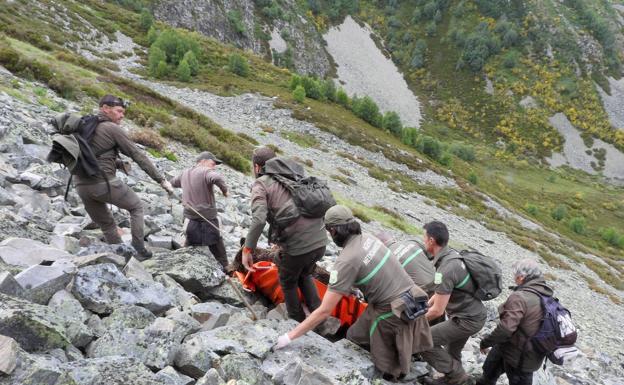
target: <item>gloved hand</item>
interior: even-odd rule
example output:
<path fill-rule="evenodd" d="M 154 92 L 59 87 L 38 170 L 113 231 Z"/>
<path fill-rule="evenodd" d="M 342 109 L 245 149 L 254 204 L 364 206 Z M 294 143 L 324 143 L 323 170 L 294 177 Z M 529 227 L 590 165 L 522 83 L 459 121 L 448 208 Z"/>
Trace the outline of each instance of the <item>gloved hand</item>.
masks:
<path fill-rule="evenodd" d="M 170 182 L 166 180 L 163 180 L 160 184 L 163 189 L 171 196 L 175 195 L 174 194 L 174 189 Z"/>
<path fill-rule="evenodd" d="M 277 343 L 274 345 L 273 350 L 281 349 L 285 347 L 291 343 L 292 341 L 288 335 L 287 333 L 278 337 Z"/>
<path fill-rule="evenodd" d="M 243 246 L 242 257 L 242 263 L 245 268 L 249 271 L 255 272 L 255 269 L 253 266 L 253 257 L 252 252 L 254 251 L 250 248 L 245 246 L 244 248 Z"/>

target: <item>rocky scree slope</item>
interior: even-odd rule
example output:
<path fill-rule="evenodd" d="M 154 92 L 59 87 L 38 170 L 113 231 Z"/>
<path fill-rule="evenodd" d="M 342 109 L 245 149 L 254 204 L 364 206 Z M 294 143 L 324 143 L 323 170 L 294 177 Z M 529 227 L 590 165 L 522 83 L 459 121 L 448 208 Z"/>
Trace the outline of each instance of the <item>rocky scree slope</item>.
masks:
<path fill-rule="evenodd" d="M 291 384 L 300 382 L 370 384 L 373 368 L 367 353 L 344 340 L 333 344 L 313 333 L 281 352 L 268 351 L 275 338 L 293 325 L 290 321 L 276 320 L 260 298 L 248 295 L 257 313 L 270 319 L 253 322 L 206 250 L 179 248 L 182 221 L 181 209 L 139 170 L 124 178 L 145 202 L 148 240 L 157 251 L 153 260 L 138 263 L 129 247 L 102 245 L 73 190 L 67 203 L 61 198 L 67 174 L 43 161 L 50 142 L 46 120 L 55 113 L 36 99 L 42 88 L 57 106 L 76 111 L 81 107 L 59 98 L 41 85 L 18 79 L 2 70 L 0 98 L 0 158 L 0 217 L 0 260 L 0 335 L 4 335 L 0 350 L 8 363 L 1 367 L 0 384 L 82 384 L 117 383 L 216 384 L 232 378 L 241 383 Z M 288 111 L 273 108 L 271 99 L 251 94 L 229 98 L 142 81 L 153 88 L 206 114 L 227 128 L 248 133 L 262 143 L 276 143 L 286 154 L 312 160 L 315 173 L 326 177 L 339 166 L 351 171 L 354 184 L 331 183 L 333 189 L 343 196 L 370 206 L 380 204 L 406 214 L 416 226 L 434 218 L 448 222 L 455 240 L 498 258 L 507 274 L 513 259 L 532 255 L 501 234 L 487 230 L 481 224 L 461 218 L 428 204 L 425 196 L 390 192 L 384 183 L 370 177 L 363 167 L 334 153 L 344 151 L 407 172 L 405 167 L 321 132 L 315 126 L 293 119 Z M 542 384 L 616 384 L 623 376 L 620 329 L 623 307 L 613 305 L 606 297 L 591 292 L 577 273 L 544 268 L 557 279 L 555 284 L 559 297 L 570 307 L 581 329 L 582 357 L 569 368 L 551 367 L 538 372 L 536 382 Z M 248 223 L 249 177 L 222 167 L 232 189 L 232 198 L 220 199 L 223 231 L 230 256 L 238 248 L 238 241 Z M 171 142 L 180 162 L 153 159 L 170 176 L 191 163 L 194 151 Z M 281 131 L 303 132 L 319 138 L 319 148 L 304 148 L 282 137 Z M 465 365 L 476 374 L 483 359 L 478 352 L 478 337 L 470 340 L 464 352 Z M 453 180 L 428 172 L 411 175 L 421 182 L 453 188 Z M 114 211 L 121 226 L 127 230 L 128 222 L 124 212 Z M 491 330 L 497 301 L 488 304 Z M 331 264 L 337 251 L 331 246 L 324 264 Z M 263 123 L 276 128 L 275 132 L 260 134 Z M 379 222 L 364 225 L 369 232 L 380 229 Z M 414 370 L 424 371 L 423 365 L 414 363 Z"/>

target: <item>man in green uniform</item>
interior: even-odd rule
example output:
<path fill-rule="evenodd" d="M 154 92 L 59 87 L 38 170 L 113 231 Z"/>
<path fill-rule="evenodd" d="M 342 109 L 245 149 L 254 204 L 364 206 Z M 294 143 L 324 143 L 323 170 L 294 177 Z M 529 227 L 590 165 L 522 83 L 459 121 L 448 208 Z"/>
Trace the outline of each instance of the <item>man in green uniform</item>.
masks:
<path fill-rule="evenodd" d="M 370 350 L 375 367 L 380 371 L 385 379 L 393 381 L 404 379 L 409 372 L 412 354 L 432 347 L 429 325 L 423 315 L 426 310 L 426 293 L 415 285 L 399 263 L 381 241 L 370 235 L 361 233 L 360 225 L 347 207 L 338 205 L 329 209 L 325 216 L 325 226 L 336 244 L 343 248 L 330 273 L 329 287 L 320 306 L 301 324 L 278 339 L 276 348 L 282 348 L 298 337 L 311 330 L 329 316 L 343 295 L 349 295 L 353 287 L 360 289 L 365 296 L 369 306 L 347 333 L 348 339 Z"/>
<path fill-rule="evenodd" d="M 461 352 L 469 337 L 477 333 L 484 326 L 486 319 L 486 310 L 482 302 L 474 297 L 475 286 L 465 265 L 456 251 L 448 247 L 449 234 L 446 226 L 442 222 L 434 221 L 424 225 L 425 233 L 423 242 L 427 252 L 433 256 L 433 263 L 436 268 L 434 279 L 435 293 L 429 301 L 430 307 L 426 315 L 427 319 L 433 320 L 441 316 L 446 312 L 447 320 L 441 323 L 434 325 L 431 329 L 434 347 L 430 350 L 422 353 L 422 357 L 439 372 L 444 373 L 444 377 L 437 379 L 426 378 L 425 383 L 439 385 L 458 385 L 470 382 L 470 378 L 463 368 L 461 361 Z"/>
<path fill-rule="evenodd" d="M 426 252 L 423 245 L 418 241 L 411 239 L 400 241 L 396 240 L 390 233 L 386 232 L 377 233 L 377 238 L 381 240 L 385 246 L 389 248 L 415 284 L 425 291 L 429 295 L 433 295 L 434 283 L 433 285 L 435 269 Z"/>

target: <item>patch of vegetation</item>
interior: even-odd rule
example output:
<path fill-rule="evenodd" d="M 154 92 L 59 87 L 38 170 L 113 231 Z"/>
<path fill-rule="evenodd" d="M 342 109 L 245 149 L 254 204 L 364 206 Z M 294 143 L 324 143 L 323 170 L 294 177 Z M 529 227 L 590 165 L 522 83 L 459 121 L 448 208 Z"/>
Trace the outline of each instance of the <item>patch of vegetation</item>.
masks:
<path fill-rule="evenodd" d="M 292 131 L 285 131 L 285 130 L 280 133 L 282 137 L 302 147 L 307 148 L 318 148 L 320 145 L 317 138 L 311 134 L 303 133 Z"/>

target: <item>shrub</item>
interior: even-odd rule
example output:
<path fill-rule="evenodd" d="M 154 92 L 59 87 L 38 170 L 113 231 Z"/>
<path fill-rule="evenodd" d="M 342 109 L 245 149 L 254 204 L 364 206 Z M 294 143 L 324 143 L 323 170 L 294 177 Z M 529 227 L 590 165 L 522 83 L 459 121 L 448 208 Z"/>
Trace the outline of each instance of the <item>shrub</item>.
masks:
<path fill-rule="evenodd" d="M 526 203 L 524 208 L 526 212 L 534 216 L 537 215 L 538 211 L 538 207 L 535 205 L 530 203 Z"/>
<path fill-rule="evenodd" d="M 148 9 L 144 8 L 141 12 L 140 17 L 140 25 L 142 30 L 144 31 L 148 31 L 152 27 L 154 20 L 152 15 Z"/>
<path fill-rule="evenodd" d="M 414 68 L 420 68 L 424 67 L 425 63 L 425 55 L 427 46 L 425 41 L 423 39 L 419 39 L 416 44 L 412 55 L 412 59 L 410 65 Z"/>
<path fill-rule="evenodd" d="M 333 102 L 337 101 L 336 100 L 336 90 L 335 83 L 330 79 L 326 79 L 322 81 L 321 82 L 321 92 L 324 98 Z"/>
<path fill-rule="evenodd" d="M 169 68 L 165 61 L 160 61 L 157 66 L 154 75 L 157 78 L 161 79 L 165 77 L 169 74 Z"/>
<path fill-rule="evenodd" d="M 416 128 L 410 127 L 404 127 L 401 133 L 401 142 L 409 146 L 414 146 L 417 142 L 418 135 L 418 131 Z"/>
<path fill-rule="evenodd" d="M 161 49 L 166 54 L 167 62 L 177 66 L 187 52 L 192 50 L 195 55 L 198 55 L 200 50 L 198 41 L 195 37 L 188 33 L 183 33 L 173 29 L 167 29 L 159 34 L 156 40 L 152 45 Z"/>
<path fill-rule="evenodd" d="M 450 151 L 452 154 L 463 160 L 467 162 L 473 162 L 476 158 L 474 147 L 470 145 L 460 144 L 461 143 L 456 143 L 451 146 Z"/>
<path fill-rule="evenodd" d="M 352 109 L 355 115 L 374 126 L 379 127 L 382 119 L 377 105 L 368 95 L 362 98 L 358 98 L 354 97 L 352 101 Z"/>
<path fill-rule="evenodd" d="M 295 101 L 299 103 L 303 103 L 305 99 L 306 95 L 306 93 L 305 88 L 301 85 L 299 85 L 294 89 L 292 94 Z"/>
<path fill-rule="evenodd" d="M 551 212 L 551 216 L 554 220 L 559 221 L 560 221 L 567 216 L 567 209 L 565 205 L 560 204 L 555 207 Z"/>
<path fill-rule="evenodd" d="M 323 97 L 319 83 L 316 79 L 305 75 L 302 79 L 302 84 L 305 89 L 306 95 L 307 97 L 318 100 L 322 99 Z"/>
<path fill-rule="evenodd" d="M 151 46 L 157 39 L 160 33 L 154 25 L 152 25 L 149 29 L 148 33 L 147 34 L 147 40 L 149 45 Z"/>
<path fill-rule="evenodd" d="M 191 78 L 191 70 L 189 64 L 184 60 L 182 60 L 178 66 L 176 72 L 177 79 L 183 82 L 188 82 Z"/>
<path fill-rule="evenodd" d="M 503 65 L 507 68 L 513 68 L 517 65 L 519 58 L 519 52 L 513 50 L 508 52 L 503 56 Z"/>
<path fill-rule="evenodd" d="M 238 54 L 230 54 L 228 64 L 229 71 L 235 74 L 240 76 L 245 77 L 249 75 L 249 65 L 246 58 Z"/>
<path fill-rule="evenodd" d="M 471 184 L 476 185 L 478 184 L 478 177 L 474 171 L 471 171 L 468 175 L 468 180 Z"/>
<path fill-rule="evenodd" d="M 341 88 L 337 90 L 336 95 L 336 102 L 341 105 L 345 107 L 349 107 L 349 98 L 346 92 Z"/>
<path fill-rule="evenodd" d="M 289 86 L 291 90 L 294 90 L 298 87 L 296 86 L 302 85 L 302 77 L 296 74 L 292 74 L 290 79 Z"/>
<path fill-rule="evenodd" d="M 576 233 L 579 234 L 584 234 L 586 231 L 586 221 L 584 217 L 575 217 L 570 220 L 569 225 L 570 229 Z"/>
<path fill-rule="evenodd" d="M 7 46 L 2 46 L 4 47 L 0 47 L 0 62 L 4 67 L 13 72 L 17 72 L 21 69 L 18 63 L 20 62 L 20 55 L 16 50 L 11 47 Z"/>
<path fill-rule="evenodd" d="M 435 22 L 436 21 L 432 21 L 428 22 L 425 28 L 425 32 L 428 37 L 430 37 L 435 36 L 435 35 L 437 31 L 437 26 Z"/>
<path fill-rule="evenodd" d="M 609 227 L 610 228 L 605 228 L 600 231 L 602 239 L 607 242 L 611 245 L 615 247 L 624 248 L 624 236 L 618 233 L 615 228 Z"/>
<path fill-rule="evenodd" d="M 186 61 L 189 66 L 191 73 L 191 75 L 196 76 L 199 71 L 199 62 L 197 58 L 197 57 L 193 51 L 187 51 L 183 58 L 183 61 Z"/>
<path fill-rule="evenodd" d="M 399 115 L 393 111 L 389 111 L 384 114 L 382 122 L 382 127 L 397 136 L 401 135 L 403 127 Z"/>
<path fill-rule="evenodd" d="M 130 138 L 135 142 L 147 147 L 162 151 L 165 146 L 165 142 L 163 138 L 156 132 L 150 129 L 144 128 L 137 131 L 132 131 L 130 134 Z"/>
<path fill-rule="evenodd" d="M 424 136 L 420 136 L 417 142 L 416 147 L 418 151 L 436 160 L 439 159 L 442 153 L 442 150 L 440 142 L 434 138 L 426 135 L 422 135 Z"/>
<path fill-rule="evenodd" d="M 66 99 L 70 99 L 74 98 L 76 92 L 75 83 L 68 79 L 63 76 L 58 75 L 51 78 L 47 83 L 49 87 L 55 91 L 61 96 Z"/>
<path fill-rule="evenodd" d="M 159 47 L 154 46 L 149 49 L 148 63 L 148 67 L 150 75 L 158 77 L 156 74 L 157 72 L 158 66 L 160 62 L 166 62 L 166 56 L 164 52 Z"/>
<path fill-rule="evenodd" d="M 228 21 L 232 27 L 237 33 L 241 35 L 245 35 L 246 33 L 246 29 L 244 24 L 242 21 L 241 15 L 239 11 L 237 10 L 232 10 L 227 12 L 227 17 Z"/>
<path fill-rule="evenodd" d="M 441 165 L 443 165 L 447 167 L 450 167 L 452 164 L 452 157 L 450 153 L 446 152 L 444 152 L 438 161 Z"/>

